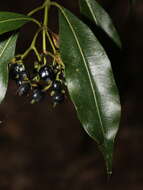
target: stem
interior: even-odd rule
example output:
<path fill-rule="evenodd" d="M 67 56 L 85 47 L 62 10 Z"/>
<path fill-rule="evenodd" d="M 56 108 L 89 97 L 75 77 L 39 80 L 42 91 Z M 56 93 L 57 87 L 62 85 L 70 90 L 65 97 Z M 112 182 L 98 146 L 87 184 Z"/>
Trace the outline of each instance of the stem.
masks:
<path fill-rule="evenodd" d="M 46 52 L 46 47 L 47 49 L 46 44 L 46 33 L 48 22 L 48 13 L 50 6 L 51 0 L 45 0 L 45 4 L 44 17 L 43 28 L 44 26 L 43 31 L 43 53 Z M 46 58 L 44 58 L 44 64 L 46 64 Z"/>
<path fill-rule="evenodd" d="M 46 29 L 48 22 L 48 6 L 45 6 L 44 19 L 44 21 L 43 26 L 44 24 L 43 33 L 43 51 L 46 51 Z"/>
<path fill-rule="evenodd" d="M 43 4 L 43 5 L 40 6 L 29 12 L 27 15 L 30 16 L 43 9 L 47 4 L 48 3 L 50 3 L 46 0 Z"/>
<path fill-rule="evenodd" d="M 55 61 L 56 56 L 50 52 L 49 51 L 44 53 L 47 54 L 45 55 L 52 57 Z"/>
<path fill-rule="evenodd" d="M 55 2 L 51 2 L 51 4 L 50 2 L 51 6 L 54 6 L 62 10 L 62 6 L 59 5 L 59 4 Z"/>
<path fill-rule="evenodd" d="M 35 23 L 40 27 L 41 27 L 41 23 L 37 20 L 33 18 L 30 20 L 33 21 Z"/>
<path fill-rule="evenodd" d="M 56 50 L 52 40 L 48 31 L 46 31 L 46 36 L 47 34 L 48 39 L 55 55 L 56 51 Z"/>
<path fill-rule="evenodd" d="M 47 48 L 46 36 L 47 36 L 54 52 L 55 54 L 56 50 L 53 44 L 49 34 L 48 31 L 47 27 L 48 23 L 48 12 L 51 5 L 51 0 L 45 0 L 45 2 L 41 6 L 36 8 L 28 13 L 27 15 L 30 16 L 39 11 L 40 9 L 41 11 L 44 7 L 44 18 L 43 25 L 37 20 L 33 18 L 29 19 L 32 21 L 36 23 L 39 27 L 39 28 L 34 37 L 32 41 L 30 46 L 29 47 L 22 55 L 17 55 L 21 57 L 21 59 L 24 59 L 30 52 L 31 51 L 33 50 L 34 51 L 36 55 L 38 60 L 41 61 L 41 56 L 40 56 L 38 51 L 35 45 L 36 43 L 37 38 L 40 31 L 42 30 L 43 40 L 42 38 L 43 42 L 43 53 L 45 53 Z M 46 58 L 44 58 L 44 64 L 46 64 Z"/>
<path fill-rule="evenodd" d="M 21 59 L 23 59 L 28 55 L 31 50 L 35 50 L 33 51 L 35 52 L 37 57 L 40 62 L 41 60 L 41 58 L 35 46 L 36 41 L 39 33 L 42 29 L 41 28 L 39 29 L 38 30 L 35 35 L 32 41 L 30 46 L 29 47 L 23 54 L 21 57 Z"/>
<path fill-rule="evenodd" d="M 32 48 L 36 55 L 39 62 L 41 61 L 41 58 L 38 52 L 36 47 L 35 46 Z"/>
<path fill-rule="evenodd" d="M 62 61 L 60 57 L 61 56 L 57 54 L 56 56 L 56 54 L 52 54 L 52 53 L 48 51 L 49 52 L 45 52 L 46 55 L 48 55 L 53 58 L 54 62 L 55 61 L 64 68 L 65 68 L 65 66 Z"/>
<path fill-rule="evenodd" d="M 36 8 L 28 13 L 27 15 L 30 16 L 43 9 L 45 7 L 43 6 L 44 4 L 41 6 Z"/>

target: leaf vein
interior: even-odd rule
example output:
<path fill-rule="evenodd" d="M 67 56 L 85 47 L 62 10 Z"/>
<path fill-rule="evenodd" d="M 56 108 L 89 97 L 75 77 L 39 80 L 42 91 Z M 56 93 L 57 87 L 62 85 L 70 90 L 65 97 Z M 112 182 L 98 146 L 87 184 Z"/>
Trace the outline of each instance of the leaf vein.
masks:
<path fill-rule="evenodd" d="M 83 61 L 88 74 L 89 79 L 92 91 L 94 98 L 95 104 L 97 108 L 97 112 L 99 117 L 99 123 L 100 121 L 102 131 L 104 136 L 105 136 L 105 134 L 102 120 L 100 114 L 101 116 L 100 110 L 98 106 L 97 99 L 94 89 L 92 82 L 91 75 L 90 77 L 90 72 L 88 66 L 86 65 L 86 61 L 84 57 L 84 53 L 81 47 L 80 48 L 80 44 L 79 42 L 76 34 L 71 24 L 70 23 L 70 22 L 67 16 L 63 10 L 62 11 L 62 7 L 61 10 L 63 14 L 67 21 L 67 22 L 69 25 L 71 29 L 71 31 L 72 31 L 78 47 L 79 47 L 80 52 L 82 56 Z"/>
<path fill-rule="evenodd" d="M 88 1 L 86 1 L 87 3 L 87 5 L 91 13 L 93 18 L 95 20 L 95 24 L 96 22 L 98 25 L 98 20 L 96 18 L 90 5 Z"/>
<path fill-rule="evenodd" d="M 2 23 L 9 22 L 13 21 L 12 22 L 14 21 L 21 20 L 26 20 L 24 21 L 29 20 L 31 19 L 29 18 L 30 19 L 26 18 L 17 18 L 13 19 L 9 19 L 0 21 L 0 25 Z"/>
<path fill-rule="evenodd" d="M 1 58 L 6 49 L 11 40 L 13 36 L 9 38 L 2 51 L 0 54 L 0 56 Z"/>

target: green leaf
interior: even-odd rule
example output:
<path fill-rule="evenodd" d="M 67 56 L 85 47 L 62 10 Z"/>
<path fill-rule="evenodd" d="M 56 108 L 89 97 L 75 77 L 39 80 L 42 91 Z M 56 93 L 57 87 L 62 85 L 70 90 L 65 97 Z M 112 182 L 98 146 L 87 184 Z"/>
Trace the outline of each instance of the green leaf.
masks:
<path fill-rule="evenodd" d="M 120 117 L 120 103 L 117 89 L 112 72 L 111 65 L 109 60 L 104 50 L 96 38 L 91 30 L 82 22 L 65 8 L 60 7 L 59 15 L 60 33 L 60 51 L 61 57 L 65 66 L 65 74 L 67 85 L 72 101 L 73 102 L 79 118 L 85 130 L 97 143 L 104 156 L 106 163 L 108 174 L 110 174 L 112 169 L 112 158 L 114 139 L 118 129 Z"/>
<path fill-rule="evenodd" d="M 110 17 L 105 10 L 101 7 L 97 1 L 93 0 L 80 0 L 80 9 L 82 14 L 87 18 L 95 23 L 96 23 L 96 25 L 103 29 L 110 38 L 120 47 L 121 47 L 121 42 L 118 34 L 116 28 L 115 28 L 113 23 Z"/>
<path fill-rule="evenodd" d="M 24 15 L 11 12 L 0 12 L 0 34 L 1 34 L 11 31 L 15 30 L 21 27 L 29 21 L 33 21 L 34 20 L 30 17 Z"/>
<path fill-rule="evenodd" d="M 14 34 L 9 37 L 5 37 L 5 35 L 1 35 L 0 38 L 0 103 L 1 103 L 5 96 L 7 90 L 8 80 L 8 64 L 9 62 L 14 56 L 16 44 L 16 42 L 18 34 Z"/>

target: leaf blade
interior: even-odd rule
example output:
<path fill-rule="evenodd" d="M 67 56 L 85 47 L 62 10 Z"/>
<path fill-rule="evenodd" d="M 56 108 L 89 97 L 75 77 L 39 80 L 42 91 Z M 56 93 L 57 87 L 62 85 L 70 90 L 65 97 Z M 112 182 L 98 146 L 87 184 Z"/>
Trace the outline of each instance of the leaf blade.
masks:
<path fill-rule="evenodd" d="M 28 22 L 34 20 L 31 17 L 21 14 L 10 12 L 0 12 L 0 35 L 4 33 L 12 31 L 17 29 L 21 27 Z"/>
<path fill-rule="evenodd" d="M 112 158 L 113 144 L 115 136 L 118 130 L 119 121 L 120 115 L 120 106 L 118 94 L 114 79 L 112 73 L 111 66 L 108 58 L 104 50 L 101 46 L 92 32 L 88 27 L 68 11 L 64 8 L 61 8 L 59 17 L 60 29 L 60 50 L 62 59 L 65 65 L 65 71 L 68 90 L 77 112 L 79 118 L 86 132 L 98 143 L 99 147 L 103 154 L 106 161 L 107 168 L 109 173 L 111 172 L 112 162 Z M 112 105 L 112 110 L 108 111 L 108 107 Z M 105 85 L 105 78 L 107 81 L 107 88 Z M 106 98 L 104 93 L 109 94 Z M 112 121 L 115 123 L 111 125 Z"/>
<path fill-rule="evenodd" d="M 107 12 L 101 7 L 97 1 L 93 0 L 80 0 L 80 10 L 83 15 L 87 18 L 93 22 L 98 26 L 103 29 L 108 36 L 121 48 L 122 45 L 121 44 L 120 38 L 116 29 L 112 21 L 112 20 Z"/>
<path fill-rule="evenodd" d="M 5 96 L 7 90 L 8 80 L 8 63 L 14 56 L 16 44 L 16 39 L 17 41 L 18 34 L 16 34 L 18 33 L 14 34 L 7 38 L 1 38 L 4 36 L 0 36 L 0 103 L 1 103 Z"/>

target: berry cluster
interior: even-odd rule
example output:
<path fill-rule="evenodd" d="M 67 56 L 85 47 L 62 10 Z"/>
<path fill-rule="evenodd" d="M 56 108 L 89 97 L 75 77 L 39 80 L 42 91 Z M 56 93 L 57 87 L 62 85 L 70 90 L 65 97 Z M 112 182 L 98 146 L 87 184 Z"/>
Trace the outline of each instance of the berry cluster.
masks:
<path fill-rule="evenodd" d="M 34 67 L 33 71 L 31 75 L 27 72 L 24 63 L 20 60 L 16 60 L 16 59 L 11 63 L 9 65 L 9 70 L 10 78 L 14 80 L 16 83 L 18 87 L 17 94 L 20 96 L 29 95 L 31 91 L 31 103 L 37 103 L 41 101 L 45 96 L 47 92 L 50 92 L 50 97 L 51 95 L 54 104 L 62 103 L 64 101 L 65 97 L 65 93 L 64 86 L 65 82 L 64 77 L 64 66 L 58 62 L 54 61 L 50 65 L 49 63 L 43 64 L 43 60 L 42 62 L 35 61 L 34 63 Z"/>

